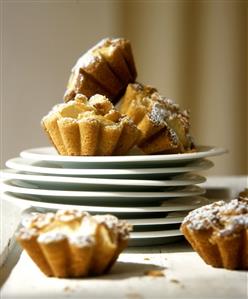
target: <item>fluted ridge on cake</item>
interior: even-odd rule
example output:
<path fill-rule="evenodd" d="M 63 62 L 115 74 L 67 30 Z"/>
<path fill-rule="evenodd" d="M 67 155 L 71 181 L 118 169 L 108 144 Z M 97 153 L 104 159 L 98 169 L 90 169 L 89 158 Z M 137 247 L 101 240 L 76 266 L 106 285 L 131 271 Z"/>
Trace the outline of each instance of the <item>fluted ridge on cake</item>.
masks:
<path fill-rule="evenodd" d="M 190 124 L 189 113 L 187 110 L 181 111 L 178 104 L 177 104 L 171 99 L 161 96 L 156 89 L 150 86 L 146 86 L 139 83 L 135 83 L 133 84 L 129 84 L 121 103 L 120 111 L 132 118 L 135 123 L 142 133 L 139 142 L 139 146 L 146 154 L 167 153 L 180 153 L 192 151 L 195 148 L 189 131 L 190 129 Z"/>
<path fill-rule="evenodd" d="M 59 154 L 64 155 L 89 156 L 102 155 L 122 155 L 127 153 L 137 143 L 140 136 L 140 132 L 132 120 L 127 116 L 122 115 L 115 109 L 113 105 L 105 96 L 99 95 L 95 95 L 88 100 L 85 96 L 78 94 L 75 98 L 67 103 L 58 104 L 43 118 L 41 123 Z"/>
<path fill-rule="evenodd" d="M 180 229 L 193 248 L 202 258 L 206 263 L 215 267 L 221 267 L 229 269 L 248 269 L 248 199 L 234 199 L 228 202 L 220 201 L 199 208 L 189 213 L 185 218 Z"/>
<path fill-rule="evenodd" d="M 55 213 L 47 213 L 45 214 L 37 213 L 33 215 L 23 223 L 23 227 L 16 233 L 16 237 L 19 243 L 44 274 L 48 276 L 52 276 L 64 278 L 67 277 L 82 277 L 92 275 L 99 275 L 109 270 L 128 243 L 129 233 L 132 228 L 126 221 L 122 221 L 111 215 L 101 215 L 92 216 L 86 212 L 74 210 L 60 210 Z"/>
<path fill-rule="evenodd" d="M 102 40 L 80 57 L 75 65 L 72 69 L 64 99 L 66 102 L 74 98 L 76 94 L 83 94 L 89 98 L 95 94 L 101 94 L 107 96 L 112 102 L 116 102 L 124 92 L 128 83 L 135 81 L 137 74 L 130 42 L 123 38 L 107 38 Z"/>

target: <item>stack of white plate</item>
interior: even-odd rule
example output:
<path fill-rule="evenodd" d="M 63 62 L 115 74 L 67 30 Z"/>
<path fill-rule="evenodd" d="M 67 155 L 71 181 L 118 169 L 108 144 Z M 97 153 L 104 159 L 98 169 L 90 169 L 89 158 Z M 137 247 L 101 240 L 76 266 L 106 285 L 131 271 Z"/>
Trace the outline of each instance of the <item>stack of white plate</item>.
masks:
<path fill-rule="evenodd" d="M 94 214 L 100 214 L 111 213 L 122 219 L 126 219 L 133 224 L 134 230 L 131 235 L 130 246 L 140 246 L 160 244 L 174 241 L 182 236 L 179 230 L 180 224 L 187 213 L 191 210 L 208 203 L 207 199 L 201 196 L 206 190 L 196 185 L 204 182 L 205 178 L 194 173 L 211 168 L 214 164 L 205 158 L 224 153 L 226 149 L 200 146 L 195 153 L 164 155 L 141 155 L 136 150 L 125 156 L 103 156 L 88 157 L 62 156 L 58 155 L 52 147 L 47 147 L 31 149 L 21 152 L 19 157 L 8 160 L 5 165 L 9 168 L 1 171 L 3 196 L 5 200 L 22 202 L 39 211 L 55 210 L 62 208 L 78 208 Z"/>

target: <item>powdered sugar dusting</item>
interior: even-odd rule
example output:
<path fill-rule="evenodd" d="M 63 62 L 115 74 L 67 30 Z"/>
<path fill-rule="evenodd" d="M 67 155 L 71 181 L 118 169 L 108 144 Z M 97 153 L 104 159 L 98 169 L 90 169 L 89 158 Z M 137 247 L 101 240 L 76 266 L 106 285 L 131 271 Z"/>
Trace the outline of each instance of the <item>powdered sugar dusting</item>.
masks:
<path fill-rule="evenodd" d="M 29 228 L 23 227 L 14 235 L 18 238 L 23 240 L 27 239 L 26 240 L 33 238 L 32 237 L 38 236 L 38 233 L 36 229 L 32 228 L 31 229 Z"/>
<path fill-rule="evenodd" d="M 92 217 L 99 223 L 106 223 L 106 225 L 110 228 L 111 228 L 115 227 L 118 222 L 118 218 L 112 215 L 108 214 L 104 215 L 96 215 Z"/>
<path fill-rule="evenodd" d="M 38 238 L 38 242 L 47 244 L 48 243 L 55 242 L 59 242 L 65 239 L 66 239 L 66 234 L 62 232 L 58 231 L 49 231 L 49 232 L 41 234 Z"/>
<path fill-rule="evenodd" d="M 122 220 L 118 220 L 118 218 L 112 215 L 108 214 L 104 215 L 99 215 L 93 216 L 95 220 L 99 223 L 103 223 L 106 224 L 109 229 L 113 230 L 123 239 L 125 239 L 129 237 L 129 234 L 132 229 L 132 226 L 126 221 Z"/>
<path fill-rule="evenodd" d="M 202 230 L 211 228 L 218 234 L 222 236 L 226 236 L 244 229 L 248 229 L 248 202 L 242 201 L 237 200 L 239 199 L 234 199 L 228 202 L 223 201 L 219 201 L 209 205 L 204 206 L 193 211 L 188 214 L 184 219 L 183 224 L 186 224 L 190 229 L 195 230 Z"/>
<path fill-rule="evenodd" d="M 78 235 L 74 235 L 69 238 L 69 240 L 70 244 L 75 245 L 78 247 L 87 247 L 92 246 L 95 242 L 95 238 L 92 236 Z"/>
<path fill-rule="evenodd" d="M 178 146 L 180 142 L 178 137 L 175 131 L 170 128 L 168 128 L 170 140 L 172 141 L 172 145 L 177 146 Z"/>
<path fill-rule="evenodd" d="M 151 100 L 156 102 L 160 102 L 168 111 L 176 113 L 177 112 L 179 112 L 179 105 L 173 100 L 167 97 L 161 95 L 157 92 L 154 92 L 151 96 Z"/>
<path fill-rule="evenodd" d="M 31 217 L 27 218 L 23 223 L 26 227 L 31 228 L 42 229 L 47 226 L 54 220 L 55 214 L 53 213 L 48 213 L 44 214 L 40 213 L 34 213 Z"/>
<path fill-rule="evenodd" d="M 62 222 L 69 222 L 77 219 L 81 219 L 82 217 L 87 215 L 88 214 L 80 211 L 74 210 L 58 210 L 56 214 L 56 220 L 58 220 Z"/>
<path fill-rule="evenodd" d="M 90 216 L 88 212 L 79 211 L 79 210 L 72 209 L 70 210 L 59 210 L 55 213 L 48 213 L 44 214 L 40 213 L 35 213 L 30 216 L 25 218 L 23 222 L 24 227 L 21 228 L 17 234 L 18 238 L 28 239 L 35 235 L 38 236 L 38 241 L 42 243 L 49 243 L 55 241 L 60 241 L 66 238 L 75 245 L 82 246 L 88 246 L 94 242 L 94 235 L 97 228 L 97 224 L 103 223 L 120 237 L 127 238 L 132 227 L 125 221 L 121 221 L 116 217 L 111 214 Z"/>
<path fill-rule="evenodd" d="M 157 102 L 155 102 L 152 106 L 151 110 L 149 114 L 149 118 L 154 124 L 159 126 L 161 125 L 165 125 L 166 118 L 169 117 L 170 113 L 164 106 Z"/>

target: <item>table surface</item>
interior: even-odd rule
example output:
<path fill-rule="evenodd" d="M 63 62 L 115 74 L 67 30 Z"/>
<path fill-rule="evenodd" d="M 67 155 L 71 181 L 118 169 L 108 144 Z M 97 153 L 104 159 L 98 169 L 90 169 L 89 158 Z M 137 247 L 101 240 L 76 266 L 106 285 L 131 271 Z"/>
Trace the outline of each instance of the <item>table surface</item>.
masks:
<path fill-rule="evenodd" d="M 248 271 L 233 271 L 214 268 L 205 264 L 202 260 L 190 247 L 185 241 L 153 247 L 129 248 L 120 255 L 117 262 L 109 273 L 101 277 L 78 279 L 65 279 L 49 278 L 42 274 L 26 254 L 14 243 L 11 250 L 11 236 L 16 227 L 18 216 L 24 207 L 17 207 L 1 202 L 1 219 L 4 224 L 2 232 L 4 243 L 1 247 L 2 266 L 1 271 L 1 298 L 119 298 L 132 299 L 155 298 L 248 298 Z M 238 192 L 248 185 L 248 176 L 236 176 L 234 177 L 210 177 L 202 186 L 207 188 L 207 198 L 234 198 Z M 164 275 L 158 277 L 147 275 L 150 270 L 158 270 Z"/>

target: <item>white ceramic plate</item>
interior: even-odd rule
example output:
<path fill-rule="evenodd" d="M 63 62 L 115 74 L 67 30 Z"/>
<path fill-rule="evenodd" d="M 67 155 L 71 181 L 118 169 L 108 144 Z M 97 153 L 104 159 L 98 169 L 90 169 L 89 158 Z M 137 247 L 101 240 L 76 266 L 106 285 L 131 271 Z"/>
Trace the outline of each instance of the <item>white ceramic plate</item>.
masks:
<path fill-rule="evenodd" d="M 12 169 L 34 173 L 44 174 L 59 175 L 75 176 L 98 177 L 103 177 L 107 178 L 111 177 L 118 178 L 139 178 L 144 177 L 148 178 L 167 177 L 172 175 L 179 174 L 196 171 L 205 170 L 210 168 L 214 165 L 212 161 L 206 160 L 197 160 L 188 164 L 184 166 L 174 167 L 148 168 L 124 169 L 83 169 L 63 168 L 59 165 L 55 163 L 49 162 L 35 162 L 22 158 L 19 157 L 8 160 L 6 163 L 6 166 Z"/>
<path fill-rule="evenodd" d="M 128 192 L 96 191 L 77 191 L 51 190 L 35 188 L 33 184 L 21 181 L 12 180 L 8 180 L 2 182 L 0 186 L 3 191 L 5 191 L 17 194 L 36 195 L 47 200 L 51 202 L 77 203 L 84 204 L 82 203 L 88 204 L 89 203 L 97 205 L 102 203 L 106 204 L 115 203 L 132 205 L 140 202 L 141 203 L 146 202 L 151 204 L 155 202 L 163 200 L 167 198 L 180 197 L 184 197 L 200 195 L 205 193 L 205 189 L 192 185 L 184 187 L 180 187 L 180 189 L 173 189 L 169 191 L 157 192 Z"/>
<path fill-rule="evenodd" d="M 161 245 L 167 243 L 175 242 L 182 238 L 183 234 L 177 229 L 173 229 L 171 230 L 154 231 L 144 232 L 132 232 L 130 235 L 129 245 L 130 247 L 135 246 L 148 246 Z"/>
<path fill-rule="evenodd" d="M 172 212 L 168 213 L 165 217 L 159 218 L 152 218 L 134 219 L 125 219 L 130 223 L 135 227 L 138 226 L 154 226 L 161 225 L 178 224 L 182 223 L 182 222 L 184 218 L 188 213 L 188 211 L 186 212 Z"/>
<path fill-rule="evenodd" d="M 19 203 L 21 202 L 28 207 L 44 208 L 48 210 L 69 209 L 73 208 L 86 211 L 90 213 L 97 214 L 103 214 L 110 213 L 119 216 L 119 215 L 124 216 L 121 218 L 147 218 L 144 216 L 148 216 L 159 213 L 164 213 L 180 211 L 188 211 L 194 209 L 203 205 L 209 204 L 210 201 L 206 198 L 200 196 L 188 197 L 169 199 L 157 206 L 136 206 L 132 207 L 104 206 L 76 205 L 46 202 L 38 196 L 23 195 L 23 194 L 18 195 L 10 193 L 2 192 L 2 199 L 9 201 Z M 147 217 L 150 218 L 155 218 L 153 217 Z"/>
<path fill-rule="evenodd" d="M 136 148 L 130 151 L 129 155 L 121 156 L 62 156 L 57 154 L 56 150 L 52 147 L 48 147 L 34 148 L 22 151 L 20 154 L 22 158 L 32 159 L 36 161 L 49 161 L 58 162 L 58 164 L 63 165 L 75 164 L 86 167 L 92 167 L 94 163 L 99 168 L 114 168 L 113 165 L 118 165 L 118 167 L 131 165 L 137 165 L 134 167 L 142 167 L 145 165 L 165 165 L 186 163 L 198 159 L 213 156 L 219 155 L 227 152 L 227 150 L 223 148 L 214 147 L 210 146 L 197 146 L 196 152 L 192 153 L 159 155 L 144 155 L 141 151 Z"/>
<path fill-rule="evenodd" d="M 0 172 L 0 177 L 3 179 L 11 179 L 20 180 L 25 182 L 29 182 L 42 189 L 72 190 L 96 191 L 98 190 L 105 191 L 103 190 L 115 191 L 119 190 L 126 191 L 158 190 L 158 189 L 170 187 L 175 186 L 184 186 L 203 183 L 207 179 L 199 175 L 191 174 L 187 174 L 179 175 L 175 176 L 170 179 L 166 180 L 136 180 L 120 179 L 90 178 L 70 177 L 42 175 L 22 173 L 11 169 L 6 169 Z"/>

